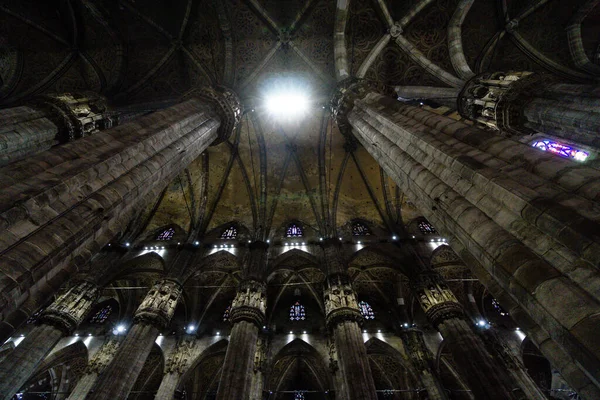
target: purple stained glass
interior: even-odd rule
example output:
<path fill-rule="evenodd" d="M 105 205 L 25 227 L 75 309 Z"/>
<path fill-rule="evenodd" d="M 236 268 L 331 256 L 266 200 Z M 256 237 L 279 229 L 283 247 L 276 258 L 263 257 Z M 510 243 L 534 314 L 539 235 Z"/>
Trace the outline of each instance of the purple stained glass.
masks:
<path fill-rule="evenodd" d="M 306 316 L 305 315 L 305 309 L 303 305 L 298 301 L 297 301 L 291 306 L 290 311 L 290 320 L 292 321 L 296 321 L 305 320 Z"/>
<path fill-rule="evenodd" d="M 229 305 L 225 310 L 223 316 L 223 321 L 229 321 L 231 309 L 231 305 Z"/>
<path fill-rule="evenodd" d="M 286 233 L 286 237 L 292 238 L 293 237 L 302 237 L 303 235 L 303 231 L 301 227 L 295 224 L 291 224 L 288 228 Z"/>
<path fill-rule="evenodd" d="M 305 400 L 305 397 L 303 392 L 301 391 L 295 391 L 294 396 L 294 400 Z"/>
<path fill-rule="evenodd" d="M 366 236 L 371 235 L 371 233 L 369 229 L 366 225 L 357 222 L 352 225 L 352 232 L 354 236 Z"/>
<path fill-rule="evenodd" d="M 104 323 L 112 311 L 112 307 L 109 305 L 107 305 L 97 312 L 90 320 L 91 323 L 100 324 Z"/>
<path fill-rule="evenodd" d="M 424 221 L 420 221 L 418 226 L 423 235 L 432 234 L 436 234 L 437 232 L 433 226 L 429 223 Z"/>
<path fill-rule="evenodd" d="M 228 228 L 221 234 L 221 239 L 231 240 L 236 239 L 237 235 L 237 229 L 233 226 L 232 226 Z"/>
<path fill-rule="evenodd" d="M 173 237 L 175 232 L 173 228 L 169 228 L 158 234 L 156 240 L 165 241 L 171 240 Z"/>
<path fill-rule="evenodd" d="M 491 302 L 496 311 L 502 316 L 508 316 L 509 314 L 508 312 L 504 310 L 497 300 L 494 298 L 492 298 Z"/>
<path fill-rule="evenodd" d="M 546 139 L 544 140 L 536 141 L 532 143 L 532 146 L 545 151 L 553 153 L 566 158 L 570 158 L 579 161 L 585 161 L 589 157 L 589 153 L 571 146 L 554 141 Z"/>
<path fill-rule="evenodd" d="M 372 308 L 367 302 L 363 301 L 360 301 L 358 305 L 363 318 L 368 319 L 374 319 L 375 317 L 374 312 Z"/>

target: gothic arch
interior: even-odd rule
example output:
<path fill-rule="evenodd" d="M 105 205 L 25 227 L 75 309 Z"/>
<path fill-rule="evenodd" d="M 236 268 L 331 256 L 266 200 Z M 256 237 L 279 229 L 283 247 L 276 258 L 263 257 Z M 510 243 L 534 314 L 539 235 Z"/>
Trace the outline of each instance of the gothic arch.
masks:
<path fill-rule="evenodd" d="M 190 378 L 193 371 L 207 359 L 216 355 L 225 355 L 226 350 L 229 343 L 227 339 L 222 339 L 215 343 L 214 343 L 201 352 L 196 354 L 194 358 L 190 359 L 185 370 L 181 376 L 177 385 L 178 389 L 182 389 L 185 382 Z"/>
<path fill-rule="evenodd" d="M 202 400 L 206 399 L 209 392 L 215 391 L 218 386 L 221 374 L 221 370 L 228 344 L 227 340 L 224 339 L 212 345 L 191 362 L 189 367 L 179 381 L 178 388 L 180 391 L 185 390 L 192 394 L 192 400 Z"/>

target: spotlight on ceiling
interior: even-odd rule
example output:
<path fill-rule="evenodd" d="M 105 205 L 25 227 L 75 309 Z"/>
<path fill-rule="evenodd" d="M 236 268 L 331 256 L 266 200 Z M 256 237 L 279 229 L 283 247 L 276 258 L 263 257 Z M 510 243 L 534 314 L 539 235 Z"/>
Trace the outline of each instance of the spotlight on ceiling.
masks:
<path fill-rule="evenodd" d="M 307 95 L 298 91 L 290 90 L 292 91 L 280 92 L 275 92 L 268 95 L 266 99 L 266 107 L 269 113 L 274 116 L 280 118 L 288 118 L 293 119 L 298 118 L 306 114 L 309 108 L 309 101 Z"/>

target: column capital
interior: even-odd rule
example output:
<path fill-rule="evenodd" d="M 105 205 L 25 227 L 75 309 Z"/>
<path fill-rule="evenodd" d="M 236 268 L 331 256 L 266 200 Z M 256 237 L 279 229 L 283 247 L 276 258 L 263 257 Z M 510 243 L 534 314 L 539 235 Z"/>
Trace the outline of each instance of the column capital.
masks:
<path fill-rule="evenodd" d="M 232 90 L 223 86 L 216 85 L 214 86 L 206 86 L 189 93 L 186 97 L 194 97 L 202 99 L 212 104 L 221 120 L 221 125 L 218 131 L 218 137 L 212 145 L 218 144 L 228 139 L 235 129 L 241 120 L 243 112 L 243 107 L 236 93 Z"/>
<path fill-rule="evenodd" d="M 70 93 L 56 94 L 39 96 L 32 101 L 32 106 L 45 112 L 47 117 L 57 126 L 59 131 L 57 137 L 58 142 L 64 143 L 89 135 L 97 131 L 111 128 L 118 120 L 117 114 L 110 111 L 106 98 L 93 92 L 74 92 Z"/>
<path fill-rule="evenodd" d="M 469 79 L 459 94 L 458 101 L 458 109 L 461 115 L 470 120 L 481 123 L 492 128 L 513 135 L 532 134 L 535 132 L 525 127 L 526 120 L 523 114 L 524 106 L 532 99 L 539 88 L 554 80 L 550 75 L 528 72 L 486 72 Z"/>
<path fill-rule="evenodd" d="M 430 270 L 421 273 L 414 278 L 411 282 L 411 286 L 420 304 L 428 319 L 436 326 L 449 319 L 456 318 L 464 318 L 464 311 L 462 306 L 458 301 L 442 277 L 436 271 Z"/>
<path fill-rule="evenodd" d="M 182 287 L 180 283 L 172 279 L 163 279 L 154 284 L 136 311 L 134 317 L 134 322 L 144 322 L 163 329 L 168 325 L 175 312 L 176 307 L 180 296 L 182 292 Z"/>
<path fill-rule="evenodd" d="M 61 295 L 48 307 L 44 310 L 39 319 L 40 322 L 54 326 L 61 330 L 68 335 L 72 334 L 88 313 L 99 295 L 99 289 L 97 285 L 91 282 L 85 281 L 78 282 Z"/>
<path fill-rule="evenodd" d="M 350 279 L 347 274 L 333 274 L 328 277 L 324 294 L 325 311 L 326 319 L 326 324 L 329 329 L 333 328 L 338 324 L 344 321 L 355 321 L 362 325 L 363 318 L 360 312 L 356 295 L 351 285 Z"/>
<path fill-rule="evenodd" d="M 241 282 L 238 288 L 237 294 L 232 303 L 230 317 L 230 321 L 234 324 L 239 321 L 246 321 L 251 322 L 260 327 L 264 323 L 266 312 L 266 283 L 259 281 L 250 279 Z"/>

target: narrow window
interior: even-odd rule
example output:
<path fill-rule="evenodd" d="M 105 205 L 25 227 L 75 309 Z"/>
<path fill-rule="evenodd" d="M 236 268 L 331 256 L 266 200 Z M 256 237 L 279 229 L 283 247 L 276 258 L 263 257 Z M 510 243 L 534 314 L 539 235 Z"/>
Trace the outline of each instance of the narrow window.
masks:
<path fill-rule="evenodd" d="M 288 228 L 286 233 L 286 237 L 290 238 L 297 237 L 302 237 L 303 235 L 303 231 L 301 227 L 295 224 L 291 224 Z"/>
<path fill-rule="evenodd" d="M 361 301 L 360 303 L 359 301 L 359 308 L 363 318 L 373 320 L 375 317 L 372 307 L 366 302 L 365 301 Z"/>
<path fill-rule="evenodd" d="M 232 226 L 223 231 L 223 232 L 221 235 L 221 239 L 231 240 L 236 239 L 237 235 L 237 229 L 233 226 Z"/>
<path fill-rule="evenodd" d="M 550 152 L 566 158 L 570 158 L 579 161 L 585 161 L 589 157 L 589 153 L 582 150 L 576 148 L 572 146 L 557 142 L 552 140 L 544 139 L 545 140 L 536 141 L 531 144 L 532 146 L 547 152 Z"/>
<path fill-rule="evenodd" d="M 296 321 L 305 320 L 305 309 L 303 305 L 298 301 L 297 301 L 291 306 L 290 311 L 290 320 L 292 321 Z"/>
<path fill-rule="evenodd" d="M 492 298 L 491 303 L 495 310 L 502 316 L 508 316 L 509 314 L 508 312 L 504 310 L 497 300 L 494 298 Z"/>
<path fill-rule="evenodd" d="M 168 241 L 172 239 L 174 235 L 175 231 L 173 228 L 168 228 L 157 235 L 156 240 L 164 241 Z"/>
<path fill-rule="evenodd" d="M 228 305 L 223 314 L 223 320 L 224 322 L 229 321 L 231 309 L 231 305 Z"/>
<path fill-rule="evenodd" d="M 106 306 L 99 310 L 90 320 L 91 323 L 99 324 L 103 324 L 112 312 L 112 308 L 110 305 L 106 305 Z"/>
<path fill-rule="evenodd" d="M 361 223 L 357 222 L 352 225 L 352 234 L 355 236 L 366 236 L 371 235 L 369 228 L 365 225 Z"/>
<path fill-rule="evenodd" d="M 424 221 L 420 221 L 418 226 L 423 235 L 431 234 L 436 234 L 437 232 L 433 226 L 429 223 Z"/>

